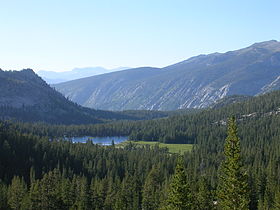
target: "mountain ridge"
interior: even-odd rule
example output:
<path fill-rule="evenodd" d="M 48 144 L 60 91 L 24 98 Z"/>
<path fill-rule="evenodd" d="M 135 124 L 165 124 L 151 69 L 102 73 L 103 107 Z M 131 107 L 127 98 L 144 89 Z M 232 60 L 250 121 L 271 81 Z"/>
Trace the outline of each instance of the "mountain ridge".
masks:
<path fill-rule="evenodd" d="M 0 118 L 5 120 L 10 119 L 28 122 L 36 122 L 40 121 L 55 124 L 76 124 L 103 123 L 118 120 L 133 120 L 150 119 L 168 116 L 168 113 L 158 112 L 115 112 L 100 110 L 96 110 L 84 107 L 81 106 L 67 99 L 60 93 L 55 90 L 51 87 L 31 69 L 25 69 L 21 71 L 6 71 L 0 70 Z"/>
<path fill-rule="evenodd" d="M 91 67 L 75 68 L 70 71 L 57 72 L 55 71 L 49 71 L 41 70 L 36 73 L 43 78 L 48 84 L 54 84 L 69 81 L 71 80 L 83 78 L 96 75 L 108 73 L 116 71 L 120 71 L 122 70 L 129 69 L 129 67 L 120 67 L 112 69 L 108 69 L 98 66 L 96 67 Z"/>
<path fill-rule="evenodd" d="M 225 53 L 214 53 L 207 55 L 200 55 L 192 57 L 184 61 L 162 68 L 153 68 L 149 67 L 133 69 L 100 75 L 53 85 L 55 88 L 73 101 L 84 106 L 94 108 L 110 110 L 140 109 L 153 110 L 171 110 L 189 108 L 202 108 L 207 107 L 224 97 L 230 95 L 245 95 L 252 96 L 264 93 L 278 88 L 280 84 L 277 79 L 280 74 L 280 43 L 274 40 L 256 43 L 248 47 L 233 51 L 229 51 Z"/>

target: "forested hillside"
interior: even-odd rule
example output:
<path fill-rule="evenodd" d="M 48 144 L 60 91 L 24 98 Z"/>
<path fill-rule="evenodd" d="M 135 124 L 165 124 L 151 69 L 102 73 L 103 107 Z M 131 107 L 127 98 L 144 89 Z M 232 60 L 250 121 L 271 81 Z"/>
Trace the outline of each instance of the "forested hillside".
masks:
<path fill-rule="evenodd" d="M 173 172 L 174 161 L 176 157 L 168 155 L 164 149 L 156 148 L 136 148 L 130 145 L 122 149 L 117 149 L 113 146 L 109 147 L 98 146 L 91 143 L 83 144 L 75 144 L 68 142 L 51 142 L 46 138 L 38 138 L 31 135 L 23 135 L 17 132 L 7 124 L 1 122 L 0 129 L 0 202 L 0 209 L 65 209 L 74 208 L 83 209 L 139 209 L 142 202 L 142 196 L 149 196 L 141 194 L 147 177 L 151 170 L 157 170 L 160 174 L 154 174 L 161 179 L 157 180 L 158 184 L 155 188 L 159 187 L 158 192 L 160 191 Z"/>
<path fill-rule="evenodd" d="M 247 100 L 223 106 L 219 108 L 211 108 L 203 110 L 191 110 L 185 114 L 177 114 L 173 116 L 174 112 L 170 112 L 171 116 L 167 118 L 139 121 L 120 121 L 112 123 L 89 125 L 74 125 L 68 126 L 62 125 L 58 126 L 54 126 L 42 123 L 38 123 L 34 124 L 30 123 L 26 123 L 14 124 L 15 128 L 13 129 L 18 129 L 22 132 L 27 133 L 31 132 L 41 136 L 60 137 L 64 136 L 66 134 L 70 136 L 81 136 L 85 135 L 92 136 L 129 136 L 131 140 L 158 141 L 166 143 L 196 143 L 198 139 L 204 137 L 203 133 L 207 128 L 209 133 L 212 129 L 217 130 L 225 128 L 227 118 L 233 115 L 237 117 L 237 121 L 245 126 L 249 127 L 257 120 L 264 120 L 268 118 L 277 118 L 280 114 L 280 91 L 275 91 L 264 95 L 248 98 Z"/>
<path fill-rule="evenodd" d="M 0 119 L 12 119 L 27 122 L 36 122 L 40 121 L 53 124 L 88 124 L 101 123 L 118 120 L 134 120 L 149 119 L 163 117 L 168 117 L 168 113 L 154 111 L 152 112 L 146 111 L 144 112 L 140 111 L 128 112 L 130 111 L 122 112 L 113 112 L 86 108 L 74 103 L 67 99 L 60 93 L 56 91 L 30 69 L 26 69 L 21 71 L 6 71 L 0 70 Z"/>
<path fill-rule="evenodd" d="M 279 166 L 280 156 L 280 137 L 279 90 L 268 94 L 230 105 L 183 116 L 176 116 L 166 119 L 138 122 L 122 122 L 98 125 L 62 126 L 43 126 L 46 124 L 27 124 L 2 122 L 0 129 L 0 168 L 1 190 L 0 195 L 2 209 L 46 209 L 50 208 L 67 209 L 73 208 L 84 209 L 167 209 L 179 198 L 184 200 L 187 209 L 214 209 L 222 203 L 220 183 L 219 179 L 220 175 L 219 169 L 224 159 L 223 150 L 227 132 L 227 118 L 232 115 L 236 116 L 238 130 L 232 133 L 240 137 L 240 174 L 246 187 L 245 204 L 250 206 L 243 209 L 279 209 L 280 199 L 280 170 Z M 183 159 L 174 172 L 177 155 L 171 154 L 164 148 L 145 146 L 141 147 L 130 144 L 123 148 L 117 148 L 113 145 L 106 147 L 94 145 L 90 142 L 83 144 L 75 144 L 59 140 L 53 136 L 59 136 L 63 133 L 70 135 L 84 134 L 85 131 L 89 134 L 111 135 L 131 133 L 130 138 L 136 140 L 141 139 L 177 143 L 194 143 L 193 151 L 184 154 Z M 187 195 L 182 197 L 174 190 L 179 184 Z"/>
<path fill-rule="evenodd" d="M 0 0 L 0 160 L 0 210 L 280 210 L 280 5 L 280 1 L 184 1 L 180 0 L 164 1 L 97 1 L 83 0 L 79 1 L 55 0 L 42 1 Z"/>

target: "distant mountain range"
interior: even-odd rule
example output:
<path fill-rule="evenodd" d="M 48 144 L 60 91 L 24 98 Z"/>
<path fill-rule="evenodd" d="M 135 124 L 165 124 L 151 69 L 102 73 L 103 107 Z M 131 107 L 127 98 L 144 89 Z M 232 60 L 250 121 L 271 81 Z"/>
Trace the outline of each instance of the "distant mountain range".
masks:
<path fill-rule="evenodd" d="M 108 69 L 101 67 L 87 67 L 83 68 L 74 68 L 73 70 L 69 71 L 60 72 L 50 71 L 46 71 L 42 70 L 37 72 L 37 74 L 41 77 L 49 84 L 54 84 L 68 81 L 82 78 L 96 75 L 113 72 L 115 71 L 119 71 L 127 69 L 129 69 L 129 67 L 121 67 L 113 69 Z"/>
<path fill-rule="evenodd" d="M 239 50 L 222 53 L 216 53 L 196 56 L 182 62 L 162 68 L 156 68 L 146 67 L 126 70 L 75 80 L 54 85 L 55 88 L 73 101 L 83 106 L 99 109 L 114 110 L 139 109 L 154 110 L 171 110 L 189 108 L 198 108 L 207 107 L 226 96 L 237 95 L 243 95 L 252 96 L 262 94 L 273 90 L 280 89 L 280 43 L 274 40 L 258 43 Z"/>
<path fill-rule="evenodd" d="M 12 119 L 30 122 L 40 121 L 49 123 L 60 124 L 82 124 L 111 122 L 117 120 L 132 120 L 149 119 L 161 117 L 165 117 L 172 113 L 137 111 L 115 112 L 90 109 L 81 106 L 67 99 L 60 93 L 56 91 L 30 69 L 26 69 L 21 71 L 4 71 L 0 69 L 0 119 L 5 119 L 3 120 Z"/>

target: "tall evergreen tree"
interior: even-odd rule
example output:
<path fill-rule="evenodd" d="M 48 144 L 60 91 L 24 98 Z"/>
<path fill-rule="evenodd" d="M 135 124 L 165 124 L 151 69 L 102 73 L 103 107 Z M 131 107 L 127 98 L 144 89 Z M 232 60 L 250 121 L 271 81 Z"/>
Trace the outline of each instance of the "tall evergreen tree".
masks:
<path fill-rule="evenodd" d="M 32 210 L 41 209 L 42 207 L 42 196 L 41 198 L 42 193 L 39 185 L 39 180 L 35 180 L 34 183 L 33 181 L 30 187 L 29 193 L 30 199 L 30 204 L 29 209 Z"/>
<path fill-rule="evenodd" d="M 163 177 L 161 173 L 160 172 L 159 168 L 154 166 L 149 173 L 145 181 L 145 183 L 143 189 L 143 199 L 142 208 L 146 210 L 149 210 L 158 209 L 160 201 L 160 199 L 161 185 L 163 181 Z"/>
<path fill-rule="evenodd" d="M 15 176 L 12 181 L 11 185 L 9 186 L 8 193 L 8 203 L 11 209 L 21 209 L 23 203 L 22 203 L 24 198 L 27 194 L 27 188 L 25 183 L 24 180 L 17 176 Z"/>
<path fill-rule="evenodd" d="M 8 188 L 0 179 L 0 209 L 8 209 L 7 198 L 8 200 Z"/>
<path fill-rule="evenodd" d="M 87 181 L 85 177 L 80 177 L 78 180 L 78 184 L 77 182 L 79 188 L 77 192 L 78 193 L 76 203 L 79 210 L 85 210 L 90 209 L 89 205 L 90 205 L 89 191 Z"/>
<path fill-rule="evenodd" d="M 246 176 L 242 171 L 242 167 L 240 153 L 240 140 L 237 135 L 237 127 L 235 118 L 231 117 L 228 122 L 228 135 L 224 147 L 224 153 L 225 159 L 221 165 L 219 177 L 218 196 L 218 205 L 219 209 L 228 210 L 244 210 L 249 209 L 249 199 L 247 187 Z"/>
<path fill-rule="evenodd" d="M 205 177 L 201 177 L 198 181 L 198 192 L 195 197 L 196 197 L 196 205 L 197 209 L 206 210 L 210 210 L 214 208 L 213 205 L 213 201 L 211 193 L 209 183 L 208 185 L 207 180 Z"/>
<path fill-rule="evenodd" d="M 279 191 L 275 193 L 274 204 L 274 208 L 275 210 L 279 210 L 280 208 L 280 191 Z"/>
<path fill-rule="evenodd" d="M 175 173 L 171 182 L 169 191 L 168 198 L 165 205 L 167 206 L 163 207 L 163 209 L 165 209 L 170 210 L 168 209 L 177 210 L 185 210 L 192 209 L 193 203 L 193 201 L 192 196 L 189 184 L 187 181 L 187 176 L 185 170 L 183 157 L 182 159 L 181 155 L 178 159 L 175 171 Z"/>
<path fill-rule="evenodd" d="M 57 169 L 53 170 L 55 171 L 50 171 L 50 172 L 44 175 L 39 185 L 41 189 L 41 200 L 42 208 L 45 209 L 60 209 L 62 201 L 60 199 L 59 195 L 59 191 L 58 187 L 61 185 L 59 185 L 61 178 L 60 180 L 60 175 Z"/>

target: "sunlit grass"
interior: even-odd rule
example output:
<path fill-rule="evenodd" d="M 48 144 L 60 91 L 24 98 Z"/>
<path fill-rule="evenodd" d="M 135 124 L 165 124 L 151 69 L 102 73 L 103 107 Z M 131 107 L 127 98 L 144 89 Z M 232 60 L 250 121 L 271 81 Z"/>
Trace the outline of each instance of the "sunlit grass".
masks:
<path fill-rule="evenodd" d="M 137 145 L 148 145 L 155 146 L 157 143 L 161 148 L 165 147 L 168 148 L 169 152 L 172 153 L 182 154 L 186 152 L 190 152 L 192 149 L 193 145 L 191 144 L 168 144 L 156 142 L 146 141 L 125 141 L 118 145 L 119 147 L 124 146 L 130 142 Z"/>

